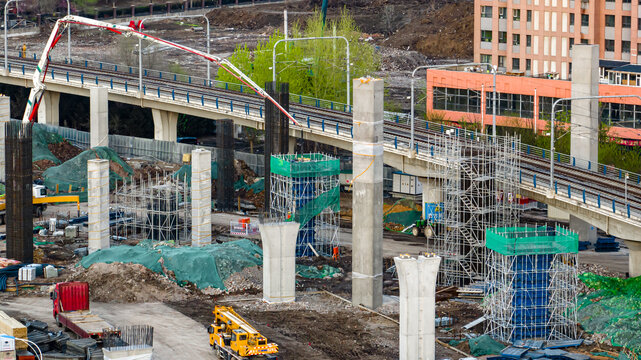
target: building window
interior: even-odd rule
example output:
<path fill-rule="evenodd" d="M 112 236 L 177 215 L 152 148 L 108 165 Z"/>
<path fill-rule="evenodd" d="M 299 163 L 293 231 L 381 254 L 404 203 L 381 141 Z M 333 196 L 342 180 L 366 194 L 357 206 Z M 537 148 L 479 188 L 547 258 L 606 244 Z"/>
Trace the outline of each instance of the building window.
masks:
<path fill-rule="evenodd" d="M 527 22 L 532 22 L 532 10 L 527 10 L 526 17 L 527 15 Z"/>
<path fill-rule="evenodd" d="M 481 95 L 480 91 L 468 89 L 461 89 L 441 87 L 433 87 L 433 108 L 437 110 L 444 110 L 465 112 L 472 113 L 480 113 L 481 99 Z"/>
<path fill-rule="evenodd" d="M 589 15 L 587 14 L 581 14 L 581 26 L 589 26 Z"/>
<path fill-rule="evenodd" d="M 571 50 L 573 48 L 574 42 L 574 38 L 569 38 L 569 49 Z"/>
<path fill-rule="evenodd" d="M 605 15 L 605 26 L 610 27 L 614 27 L 615 25 L 615 16 L 613 15 Z M 583 25 L 586 26 L 588 25 Z"/>
<path fill-rule="evenodd" d="M 574 13 L 570 13 L 569 21 L 569 25 L 572 26 L 574 26 L 575 19 L 575 15 Z"/>
<path fill-rule="evenodd" d="M 512 69 L 513 71 L 517 71 L 520 70 L 520 59 L 518 58 L 513 58 L 512 61 Z"/>
<path fill-rule="evenodd" d="M 505 7 L 499 7 L 499 19 L 507 19 L 507 8 Z"/>
<path fill-rule="evenodd" d="M 625 28 L 630 28 L 631 26 L 631 17 L 629 16 L 623 16 L 622 19 L 622 27 Z"/>
<path fill-rule="evenodd" d="M 520 45 L 520 34 L 513 34 L 513 45 L 518 45 L 516 46 Z"/>
<path fill-rule="evenodd" d="M 526 35 L 526 45 L 527 47 L 531 47 L 532 38 L 531 35 Z"/>
<path fill-rule="evenodd" d="M 513 20 L 516 21 L 520 21 L 520 9 L 513 9 Z"/>
<path fill-rule="evenodd" d="M 526 95 L 506 93 L 497 93 L 497 115 L 520 118 L 533 118 L 534 101 L 534 97 L 530 95 Z M 486 113 L 491 113 L 493 108 L 493 98 L 489 94 L 486 97 Z"/>
<path fill-rule="evenodd" d="M 608 51 L 613 52 L 615 47 L 615 41 L 613 40 L 607 40 L 606 38 L 605 43 L 605 51 Z"/>
<path fill-rule="evenodd" d="M 481 58 L 481 63 L 491 64 L 492 62 L 492 56 L 487 54 L 481 54 L 480 60 Z"/>
<path fill-rule="evenodd" d="M 490 30 L 482 30 L 481 33 L 481 42 L 491 42 L 492 40 L 492 31 Z"/>
<path fill-rule="evenodd" d="M 631 2 L 631 0 L 622 0 L 622 3 L 626 4 L 630 4 Z"/>
<path fill-rule="evenodd" d="M 531 59 L 526 59 L 526 71 L 530 71 L 531 69 Z"/>
<path fill-rule="evenodd" d="M 504 68 L 505 66 L 505 56 L 498 56 L 498 67 L 500 67 Z"/>
<path fill-rule="evenodd" d="M 505 32 L 499 31 L 498 35 L 499 39 L 499 43 L 507 43 L 507 32 Z"/>
<path fill-rule="evenodd" d="M 589 44 L 588 39 L 581 39 L 581 44 Z"/>
<path fill-rule="evenodd" d="M 641 55 L 641 43 L 638 43 L 637 46 L 637 55 Z"/>
<path fill-rule="evenodd" d="M 641 17 L 639 17 L 638 20 L 638 29 L 641 30 Z"/>
<path fill-rule="evenodd" d="M 621 46 L 622 44 L 622 53 L 630 53 L 630 41 L 622 41 Z"/>
<path fill-rule="evenodd" d="M 486 18 L 492 18 L 492 7 L 490 6 L 481 6 L 481 17 Z"/>

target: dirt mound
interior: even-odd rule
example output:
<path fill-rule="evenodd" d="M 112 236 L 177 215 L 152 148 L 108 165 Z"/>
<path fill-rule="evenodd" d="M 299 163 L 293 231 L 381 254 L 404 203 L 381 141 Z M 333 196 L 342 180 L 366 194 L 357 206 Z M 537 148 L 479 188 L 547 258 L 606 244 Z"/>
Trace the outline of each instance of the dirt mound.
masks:
<path fill-rule="evenodd" d="M 86 269 L 76 268 L 74 273 L 69 277 L 68 281 L 81 281 L 88 282 L 90 287 L 90 296 L 92 301 L 118 303 L 130 303 L 183 301 L 189 298 L 189 290 L 182 288 L 170 280 L 152 271 L 141 265 L 135 264 L 111 263 L 113 264 L 97 263 Z"/>
<path fill-rule="evenodd" d="M 56 165 L 53 161 L 46 159 L 41 159 L 43 160 L 34 161 L 32 164 L 33 178 L 34 180 L 39 179 L 43 179 L 42 174 L 44 171 L 51 167 L 56 166 Z"/>
<path fill-rule="evenodd" d="M 223 8 L 211 11 L 207 15 L 211 23 L 219 27 L 234 28 L 240 28 L 252 30 L 261 29 L 268 26 L 274 27 L 282 25 L 282 13 L 275 16 L 272 14 L 266 14 L 258 12 L 254 9 L 248 10 L 233 8 Z"/>
<path fill-rule="evenodd" d="M 53 144 L 48 144 L 48 147 L 52 154 L 62 162 L 65 162 L 73 158 L 82 152 L 82 150 L 75 146 L 70 143 L 65 139 L 65 140 L 59 143 Z"/>
<path fill-rule="evenodd" d="M 242 175 L 245 181 L 245 182 L 249 184 L 253 184 L 257 175 L 246 163 L 245 161 L 236 159 L 234 162 L 235 171 L 236 173 L 235 180 L 239 180 Z"/>

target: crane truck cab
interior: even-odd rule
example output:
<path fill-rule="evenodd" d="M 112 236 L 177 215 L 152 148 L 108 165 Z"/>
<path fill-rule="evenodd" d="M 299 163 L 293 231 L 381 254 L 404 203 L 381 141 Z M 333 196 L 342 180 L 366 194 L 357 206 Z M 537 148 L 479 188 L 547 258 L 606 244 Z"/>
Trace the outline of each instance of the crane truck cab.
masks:
<path fill-rule="evenodd" d="M 268 343 L 267 339 L 263 336 L 230 307 L 220 306 L 216 306 L 213 312 L 215 316 L 215 321 L 209 326 L 208 330 L 210 337 L 210 345 L 216 350 L 219 357 L 226 360 L 232 359 L 268 359 L 277 360 L 278 345 L 274 343 Z"/>

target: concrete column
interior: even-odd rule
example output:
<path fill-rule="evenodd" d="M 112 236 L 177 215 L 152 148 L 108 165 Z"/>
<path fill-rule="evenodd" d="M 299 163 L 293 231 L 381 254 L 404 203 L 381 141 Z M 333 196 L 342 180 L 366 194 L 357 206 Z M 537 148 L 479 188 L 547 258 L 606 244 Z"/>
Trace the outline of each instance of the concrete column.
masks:
<path fill-rule="evenodd" d="M 192 151 L 192 172 L 191 185 L 192 207 L 192 246 L 202 246 L 210 244 L 212 239 L 211 224 L 211 152 L 203 149 L 197 149 Z"/>
<path fill-rule="evenodd" d="M 383 266 L 382 261 L 383 211 L 383 79 L 354 79 L 353 121 L 354 125 L 353 136 L 353 172 L 355 176 L 353 187 L 353 223 L 352 234 L 353 238 L 352 257 L 352 302 L 356 305 L 362 305 L 374 310 L 382 304 L 382 276 Z"/>
<path fill-rule="evenodd" d="M 442 179 L 436 178 L 418 178 L 422 185 L 422 207 L 423 211 L 422 215 L 424 219 L 427 219 L 426 208 L 427 210 L 426 204 L 435 203 L 439 203 L 443 202 L 442 193 Z"/>
<path fill-rule="evenodd" d="M 289 137 L 288 144 L 288 153 L 290 154 L 294 154 L 296 151 L 297 139 L 294 137 Z"/>
<path fill-rule="evenodd" d="M 152 114 L 154 125 L 154 139 L 159 140 L 175 142 L 177 141 L 177 125 L 178 113 L 167 111 L 162 110 L 152 109 Z"/>
<path fill-rule="evenodd" d="M 109 160 L 101 159 L 92 159 L 87 161 L 88 201 L 88 252 L 92 253 L 98 250 L 109 248 L 110 244 L 109 241 Z"/>
<path fill-rule="evenodd" d="M 291 302 L 295 301 L 295 259 L 296 241 L 299 229 L 299 224 L 295 222 L 281 222 L 277 223 L 259 224 L 259 228 L 263 247 L 263 300 L 269 303 Z"/>
<path fill-rule="evenodd" d="M 570 214 L 555 207 L 550 205 L 548 205 L 547 210 L 547 217 L 554 220 L 561 221 L 569 222 L 570 220 Z"/>
<path fill-rule="evenodd" d="M 108 137 L 108 89 L 104 87 L 92 87 L 90 90 L 90 147 L 105 146 L 109 146 Z"/>
<path fill-rule="evenodd" d="M 598 146 L 599 116 L 598 99 L 590 100 L 573 100 L 571 107 L 571 156 L 576 158 L 577 166 L 587 167 L 587 160 L 592 163 L 591 169 L 596 169 L 598 161 Z M 578 44 L 573 47 L 572 54 L 572 68 L 580 72 L 580 76 L 572 76 L 572 97 L 599 96 L 599 45 L 582 45 Z M 579 240 L 595 243 L 597 239 L 596 228 L 576 217 L 570 215 L 570 228 L 579 234 Z"/>
<path fill-rule="evenodd" d="M 399 359 L 404 360 L 435 360 L 435 293 L 436 281 L 441 258 L 436 256 L 412 258 L 406 255 L 394 258 L 399 280 L 399 315 L 400 319 L 399 334 Z"/>
<path fill-rule="evenodd" d="M 60 93 L 51 91 L 44 91 L 40 104 L 38 108 L 38 123 L 43 123 L 45 124 L 59 126 L 59 109 Z"/>
<path fill-rule="evenodd" d="M 635 241 L 625 240 L 625 243 L 629 250 L 629 273 L 630 277 L 634 277 L 641 276 L 641 242 Z"/>
<path fill-rule="evenodd" d="M 5 169 L 6 165 L 5 158 L 5 141 L 6 135 L 5 128 L 5 124 L 10 121 L 10 97 L 6 96 L 0 96 L 0 181 L 4 183 L 6 180 L 6 174 Z"/>

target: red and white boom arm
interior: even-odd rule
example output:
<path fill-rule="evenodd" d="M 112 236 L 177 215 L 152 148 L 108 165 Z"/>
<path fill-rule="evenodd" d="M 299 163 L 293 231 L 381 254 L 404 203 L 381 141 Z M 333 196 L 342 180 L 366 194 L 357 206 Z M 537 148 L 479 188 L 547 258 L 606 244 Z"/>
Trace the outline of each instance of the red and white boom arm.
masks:
<path fill-rule="evenodd" d="M 287 111 L 264 90 L 253 81 L 246 75 L 227 60 L 213 55 L 207 54 L 195 49 L 166 40 L 149 35 L 142 32 L 134 26 L 124 26 L 72 15 L 69 15 L 56 22 L 50 35 L 39 62 L 32 78 L 33 86 L 30 92 L 23 118 L 23 122 L 33 122 L 42 96 L 45 90 L 44 82 L 46 77 L 49 63 L 49 54 L 56 45 L 62 36 L 66 28 L 73 24 L 84 26 L 94 27 L 111 31 L 119 35 L 132 36 L 155 43 L 162 44 L 194 54 L 203 58 L 208 61 L 214 62 L 264 98 L 268 99 L 296 125 L 301 126 L 288 111 Z"/>

